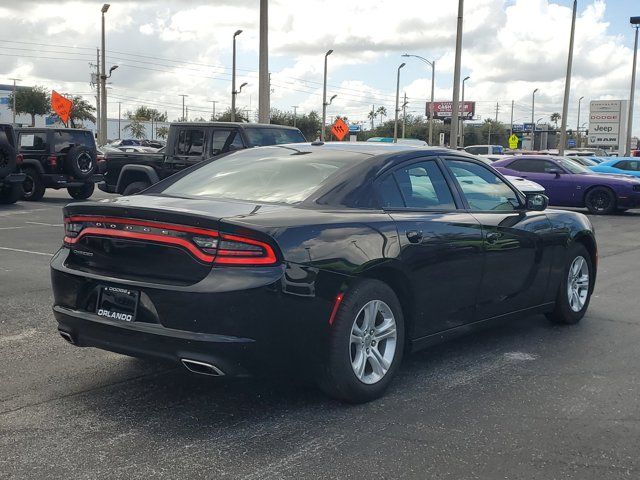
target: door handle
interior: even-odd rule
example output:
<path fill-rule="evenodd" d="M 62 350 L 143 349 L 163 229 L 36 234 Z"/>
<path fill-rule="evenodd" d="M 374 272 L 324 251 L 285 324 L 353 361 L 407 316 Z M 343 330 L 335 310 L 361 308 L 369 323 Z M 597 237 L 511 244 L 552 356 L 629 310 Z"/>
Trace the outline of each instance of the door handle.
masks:
<path fill-rule="evenodd" d="M 498 232 L 491 232 L 486 235 L 486 240 L 488 243 L 493 244 L 497 242 L 502 236 L 502 234 Z"/>
<path fill-rule="evenodd" d="M 412 231 L 407 231 L 406 234 L 408 240 L 412 243 L 420 243 L 423 237 L 423 231 L 414 230 Z"/>

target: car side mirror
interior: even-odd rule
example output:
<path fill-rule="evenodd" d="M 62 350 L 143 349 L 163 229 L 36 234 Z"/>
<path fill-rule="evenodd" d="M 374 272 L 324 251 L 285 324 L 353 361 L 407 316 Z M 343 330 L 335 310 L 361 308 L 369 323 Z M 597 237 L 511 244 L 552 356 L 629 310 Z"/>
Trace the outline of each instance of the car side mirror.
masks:
<path fill-rule="evenodd" d="M 542 194 L 526 194 L 526 209 L 533 211 L 544 211 L 548 207 L 549 203 L 549 199 L 546 195 Z"/>
<path fill-rule="evenodd" d="M 557 169 L 550 169 L 545 173 L 554 174 L 556 178 L 559 178 L 561 173 L 561 171 Z"/>

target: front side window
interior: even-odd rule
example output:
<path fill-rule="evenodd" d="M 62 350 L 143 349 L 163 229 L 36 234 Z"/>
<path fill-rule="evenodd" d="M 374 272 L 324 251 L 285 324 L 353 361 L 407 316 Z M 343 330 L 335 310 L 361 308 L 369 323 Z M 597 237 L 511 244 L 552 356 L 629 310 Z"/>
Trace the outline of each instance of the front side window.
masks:
<path fill-rule="evenodd" d="M 508 168 L 517 171 L 521 172 L 536 173 L 548 173 L 560 170 L 558 166 L 552 162 L 547 160 L 535 159 L 518 159 L 508 165 Z"/>
<path fill-rule="evenodd" d="M 306 140 L 300 131 L 289 129 L 267 128 L 247 128 L 245 131 L 251 146 L 267 146 L 291 143 L 299 143 L 306 142 Z"/>
<path fill-rule="evenodd" d="M 619 161 L 612 166 L 614 167 L 623 170 L 631 170 L 631 164 L 634 162 L 626 161 Z"/>
<path fill-rule="evenodd" d="M 435 161 L 425 161 L 397 169 L 391 174 L 386 177 L 379 183 L 378 190 L 383 207 L 388 208 L 445 209 L 456 209 L 453 197 L 444 177 Z"/>
<path fill-rule="evenodd" d="M 521 204 L 516 193 L 503 180 L 490 170 L 478 164 L 459 160 L 446 160 L 447 165 L 451 171 L 459 185 L 468 203 L 471 210 L 488 211 L 513 211 Z"/>
<path fill-rule="evenodd" d="M 201 156 L 204 150 L 204 130 L 198 129 L 184 129 L 179 132 L 178 137 L 175 154 L 183 156 Z"/>

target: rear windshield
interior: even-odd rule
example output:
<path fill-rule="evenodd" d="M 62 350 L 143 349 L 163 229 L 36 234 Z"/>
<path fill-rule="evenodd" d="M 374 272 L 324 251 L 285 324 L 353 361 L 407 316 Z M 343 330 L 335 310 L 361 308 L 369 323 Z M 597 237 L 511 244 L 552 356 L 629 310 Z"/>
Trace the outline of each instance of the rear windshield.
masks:
<path fill-rule="evenodd" d="M 95 143 L 91 132 L 79 130 L 77 131 L 66 130 L 64 131 L 54 131 L 53 134 L 54 149 L 55 153 L 67 152 L 73 145 L 79 145 L 87 147 L 91 149 L 95 148 Z"/>
<path fill-rule="evenodd" d="M 569 157 L 562 157 L 557 159 L 558 163 L 559 163 L 571 173 L 577 174 L 578 173 L 594 173 L 584 166 Z"/>
<path fill-rule="evenodd" d="M 347 154 L 339 152 L 327 153 L 310 153 L 288 148 L 270 148 L 252 149 L 236 152 L 208 163 L 176 181 L 161 193 L 174 196 L 220 198 L 272 203 L 298 203 L 309 197 L 330 176 L 365 157 L 361 154 Z"/>
<path fill-rule="evenodd" d="M 266 146 L 290 143 L 301 143 L 307 141 L 299 130 L 268 128 L 247 128 L 245 132 L 250 142 L 251 146 Z"/>

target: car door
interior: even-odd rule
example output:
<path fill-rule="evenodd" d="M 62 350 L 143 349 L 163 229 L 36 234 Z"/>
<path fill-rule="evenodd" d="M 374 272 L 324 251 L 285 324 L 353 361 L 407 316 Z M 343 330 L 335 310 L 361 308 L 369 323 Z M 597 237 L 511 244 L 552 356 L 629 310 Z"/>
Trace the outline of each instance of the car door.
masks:
<path fill-rule="evenodd" d="M 542 303 L 549 275 L 551 262 L 549 250 L 544 248 L 546 242 L 552 242 L 551 224 L 544 212 L 525 211 L 522 196 L 491 169 L 480 163 L 458 157 L 444 157 L 444 162 L 455 182 L 467 210 L 482 226 L 484 257 L 482 279 L 477 302 L 477 320 L 487 319 L 534 306 Z"/>
<path fill-rule="evenodd" d="M 479 222 L 470 214 L 458 208 L 460 201 L 445 178 L 439 159 L 425 157 L 407 161 L 377 180 L 377 190 L 384 209 L 395 220 L 400 240 L 400 260 L 406 270 L 415 299 L 414 326 L 414 339 L 473 321 L 478 288 L 481 279 L 482 249 L 482 232 Z"/>
<path fill-rule="evenodd" d="M 174 173 L 205 159 L 206 143 L 206 130 L 202 127 L 197 127 L 181 127 L 177 129 L 174 141 L 173 154 L 167 158 L 165 167 L 169 170 L 169 174 Z"/>

